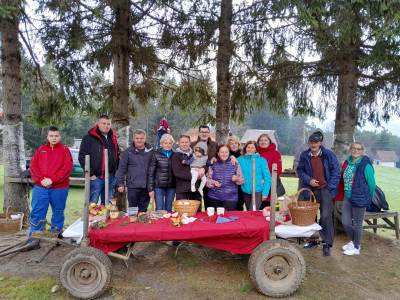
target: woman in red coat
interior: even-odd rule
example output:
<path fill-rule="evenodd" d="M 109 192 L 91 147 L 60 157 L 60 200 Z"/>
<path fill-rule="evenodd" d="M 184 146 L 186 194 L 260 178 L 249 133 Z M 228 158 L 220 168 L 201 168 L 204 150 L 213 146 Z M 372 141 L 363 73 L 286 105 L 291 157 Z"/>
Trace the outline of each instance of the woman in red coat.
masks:
<path fill-rule="evenodd" d="M 277 165 L 277 176 L 279 177 L 282 171 L 282 163 L 281 154 L 277 151 L 276 146 L 272 141 L 269 136 L 268 134 L 262 134 L 258 137 L 257 144 L 257 150 L 261 157 L 262 157 L 267 160 L 269 170 L 272 176 L 272 166 L 275 162 Z M 267 199 L 262 204 L 260 209 L 263 209 L 265 207 L 270 205 L 270 194 L 269 194 Z"/>

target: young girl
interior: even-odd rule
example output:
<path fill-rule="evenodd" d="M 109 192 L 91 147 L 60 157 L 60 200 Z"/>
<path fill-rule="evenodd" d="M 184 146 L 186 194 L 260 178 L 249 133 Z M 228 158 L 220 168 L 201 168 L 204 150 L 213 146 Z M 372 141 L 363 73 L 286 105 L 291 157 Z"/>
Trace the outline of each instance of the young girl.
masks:
<path fill-rule="evenodd" d="M 191 171 L 191 191 L 193 192 L 197 191 L 195 185 L 198 179 L 199 169 L 204 168 L 207 164 L 208 160 L 207 149 L 207 144 L 204 142 L 200 142 L 195 145 L 193 152 L 193 156 L 182 162 L 185 164 L 190 165 Z M 201 178 L 201 182 L 198 191 L 202 197 L 203 195 L 203 190 L 207 182 L 207 178 L 205 174 Z"/>

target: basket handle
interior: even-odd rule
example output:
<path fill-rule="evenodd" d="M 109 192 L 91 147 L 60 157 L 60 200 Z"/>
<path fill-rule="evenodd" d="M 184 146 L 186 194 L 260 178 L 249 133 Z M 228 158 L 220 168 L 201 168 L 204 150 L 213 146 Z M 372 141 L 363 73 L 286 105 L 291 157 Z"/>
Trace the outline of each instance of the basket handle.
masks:
<path fill-rule="evenodd" d="M 296 208 L 298 205 L 298 199 L 300 194 L 304 191 L 308 191 L 310 193 L 311 197 L 311 201 L 315 203 L 316 202 L 316 198 L 313 192 L 308 188 L 301 188 L 294 196 L 294 201 L 296 204 Z"/>
<path fill-rule="evenodd" d="M 10 218 L 10 214 L 11 206 L 7 206 L 5 214 L 6 220 L 9 220 Z"/>

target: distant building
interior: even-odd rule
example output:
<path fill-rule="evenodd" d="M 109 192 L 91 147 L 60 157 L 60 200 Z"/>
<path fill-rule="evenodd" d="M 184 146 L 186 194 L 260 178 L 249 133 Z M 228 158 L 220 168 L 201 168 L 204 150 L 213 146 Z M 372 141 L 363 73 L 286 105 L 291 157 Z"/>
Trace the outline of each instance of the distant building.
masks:
<path fill-rule="evenodd" d="M 392 167 L 396 167 L 396 164 L 399 160 L 399 158 L 395 152 L 396 151 L 389 151 L 377 150 L 376 153 L 374 161 L 374 164 L 380 166 Z"/>
<path fill-rule="evenodd" d="M 277 146 L 278 149 L 278 140 L 275 132 L 277 131 L 273 130 L 267 130 L 251 129 L 247 129 L 244 134 L 240 141 L 241 144 L 243 145 L 248 142 L 248 141 L 253 140 L 257 141 L 258 137 L 262 134 L 266 134 L 270 137 L 271 141 Z"/>

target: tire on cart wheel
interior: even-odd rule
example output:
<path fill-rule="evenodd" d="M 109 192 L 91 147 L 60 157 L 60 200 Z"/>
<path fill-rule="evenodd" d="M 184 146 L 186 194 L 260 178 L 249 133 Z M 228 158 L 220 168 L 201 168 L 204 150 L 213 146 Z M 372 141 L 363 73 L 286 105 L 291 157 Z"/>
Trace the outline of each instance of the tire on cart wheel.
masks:
<path fill-rule="evenodd" d="M 101 251 L 91 247 L 82 247 L 74 250 L 64 257 L 64 260 L 60 268 L 59 278 L 61 285 L 74 297 L 82 299 L 93 299 L 98 297 L 104 293 L 108 288 L 110 284 L 112 275 L 112 263 L 108 256 Z"/>
<path fill-rule="evenodd" d="M 297 249 L 286 241 L 277 239 L 264 242 L 257 247 L 252 253 L 249 259 L 249 271 L 251 280 L 259 292 L 267 296 L 279 298 L 288 296 L 294 293 L 299 288 L 303 281 L 306 273 L 306 267 L 304 258 Z"/>

